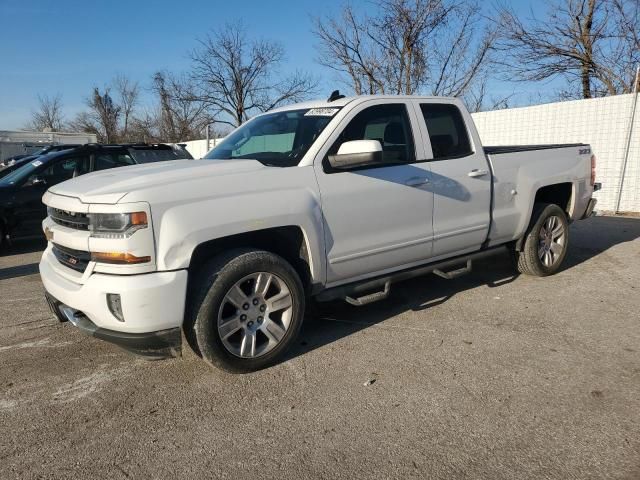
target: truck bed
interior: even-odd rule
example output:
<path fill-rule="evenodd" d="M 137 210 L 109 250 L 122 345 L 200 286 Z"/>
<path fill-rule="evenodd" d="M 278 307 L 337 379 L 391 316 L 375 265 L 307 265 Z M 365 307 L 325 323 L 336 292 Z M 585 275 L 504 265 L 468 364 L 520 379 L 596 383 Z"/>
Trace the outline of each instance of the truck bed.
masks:
<path fill-rule="evenodd" d="M 586 209 L 593 190 L 589 183 L 587 174 L 590 170 L 590 148 L 588 144 L 577 143 L 574 144 L 483 147 L 494 178 L 492 196 L 492 220 L 489 237 L 488 245 L 492 246 L 518 239 L 523 235 L 529 223 L 537 191 L 548 185 L 556 185 L 571 190 L 571 199 L 567 209 L 570 220 L 580 219 Z"/>

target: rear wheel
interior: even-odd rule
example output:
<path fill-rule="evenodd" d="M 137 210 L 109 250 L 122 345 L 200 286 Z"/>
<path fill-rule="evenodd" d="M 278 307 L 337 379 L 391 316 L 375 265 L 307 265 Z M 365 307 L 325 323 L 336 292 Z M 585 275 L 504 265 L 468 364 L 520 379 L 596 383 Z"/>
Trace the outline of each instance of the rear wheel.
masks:
<path fill-rule="evenodd" d="M 191 328 L 199 352 L 208 363 L 231 372 L 244 372 L 257 370 L 273 364 L 294 342 L 302 324 L 304 312 L 304 291 L 299 277 L 294 269 L 282 258 L 269 252 L 256 250 L 237 250 L 214 259 L 204 267 L 195 287 L 196 291 L 192 306 L 191 321 L 186 328 Z"/>
<path fill-rule="evenodd" d="M 547 276 L 555 273 L 559 270 L 566 255 L 569 241 L 569 226 L 566 214 L 560 207 L 554 204 L 535 204 L 532 218 L 532 222 L 527 232 L 522 250 L 515 253 L 518 270 L 522 273 L 537 276 Z"/>

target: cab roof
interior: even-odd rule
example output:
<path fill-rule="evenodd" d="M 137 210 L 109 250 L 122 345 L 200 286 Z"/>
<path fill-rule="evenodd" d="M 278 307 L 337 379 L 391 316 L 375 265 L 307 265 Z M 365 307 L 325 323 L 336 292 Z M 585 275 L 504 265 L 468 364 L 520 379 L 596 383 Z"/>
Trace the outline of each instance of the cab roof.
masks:
<path fill-rule="evenodd" d="M 373 99 L 378 100 L 405 100 L 409 99 L 416 100 L 430 100 L 449 101 L 454 102 L 456 98 L 450 97 L 431 96 L 409 95 L 360 95 L 358 96 L 343 97 L 332 101 L 326 100 L 316 100 L 292 104 L 270 110 L 269 112 L 277 112 L 302 109 L 321 108 L 330 108 L 334 107 L 339 108 L 343 107 L 352 102 L 360 102 Z"/>

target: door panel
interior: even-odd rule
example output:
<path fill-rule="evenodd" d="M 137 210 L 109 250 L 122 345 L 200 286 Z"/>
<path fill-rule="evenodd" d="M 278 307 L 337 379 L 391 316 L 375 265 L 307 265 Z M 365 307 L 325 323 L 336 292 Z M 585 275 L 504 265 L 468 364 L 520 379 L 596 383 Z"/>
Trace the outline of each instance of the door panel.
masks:
<path fill-rule="evenodd" d="M 431 188 L 434 195 L 434 208 L 433 221 L 434 239 L 433 258 L 468 252 L 479 249 L 486 238 L 490 222 L 491 194 L 491 173 L 483 149 L 478 145 L 476 149 L 471 141 L 472 136 L 466 126 L 471 119 L 464 117 L 460 108 L 452 103 L 428 103 L 415 101 L 416 111 L 420 116 L 423 137 L 429 139 L 434 159 L 430 163 L 432 174 Z"/>
<path fill-rule="evenodd" d="M 32 174 L 16 192 L 16 200 L 15 217 L 16 223 L 15 236 L 24 236 L 38 235 L 41 231 L 41 224 L 46 216 L 46 207 L 42 202 L 42 197 L 48 188 L 69 179 L 88 172 L 89 158 L 85 156 L 70 157 L 53 161 L 52 163 Z"/>
<path fill-rule="evenodd" d="M 47 189 L 47 185 L 32 185 L 28 184 L 21 187 L 16 190 L 15 199 L 14 219 L 15 225 L 11 234 L 15 238 L 38 235 L 42 231 L 41 224 L 42 220 L 46 217 L 46 208 L 42 202 L 42 198 Z"/>
<path fill-rule="evenodd" d="M 371 274 L 423 261 L 431 255 L 432 241 L 431 219 L 433 207 L 433 193 L 429 191 L 430 170 L 428 162 L 416 162 L 414 158 L 423 158 L 424 152 L 419 136 L 414 140 L 412 131 L 418 131 L 414 115 L 406 110 L 406 103 L 397 101 L 380 105 L 378 101 L 374 107 L 361 106 L 344 119 L 328 143 L 331 147 L 322 151 L 320 161 L 316 161 L 315 167 L 321 194 L 324 218 L 327 261 L 327 282 L 334 284 L 367 276 Z M 343 141 L 375 138 L 382 143 L 384 157 L 405 163 L 335 172 L 326 162 L 327 155 L 335 153 Z"/>

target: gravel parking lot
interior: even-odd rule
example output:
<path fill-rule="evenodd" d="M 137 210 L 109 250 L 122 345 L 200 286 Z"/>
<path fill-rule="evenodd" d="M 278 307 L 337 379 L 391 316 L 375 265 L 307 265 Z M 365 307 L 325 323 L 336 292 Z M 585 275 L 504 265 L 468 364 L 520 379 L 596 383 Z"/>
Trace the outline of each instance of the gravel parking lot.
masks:
<path fill-rule="evenodd" d="M 284 363 L 255 374 L 231 375 L 212 369 L 187 350 L 182 359 L 148 362 L 79 332 L 71 325 L 57 323 L 47 310 L 37 269 L 42 244 L 16 246 L 0 259 L 0 478 L 350 478 L 623 478 L 640 479 L 640 218 L 596 217 L 571 226 L 572 246 L 564 271 L 546 279 L 515 276 L 506 257 L 477 262 L 473 274 L 450 282 L 431 276 L 395 285 L 390 300 L 358 309 L 337 303 L 323 307 L 318 318 L 307 319 L 297 348 Z"/>

